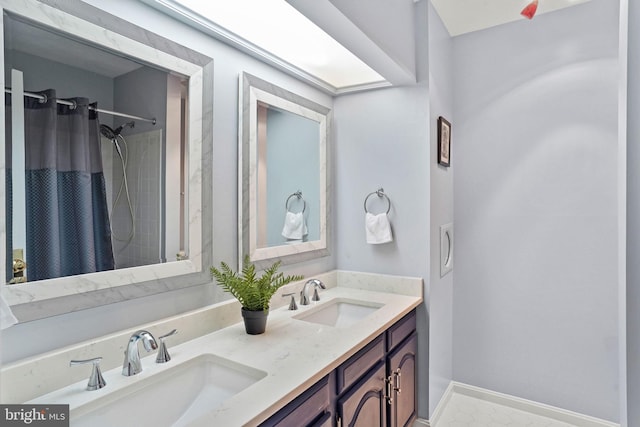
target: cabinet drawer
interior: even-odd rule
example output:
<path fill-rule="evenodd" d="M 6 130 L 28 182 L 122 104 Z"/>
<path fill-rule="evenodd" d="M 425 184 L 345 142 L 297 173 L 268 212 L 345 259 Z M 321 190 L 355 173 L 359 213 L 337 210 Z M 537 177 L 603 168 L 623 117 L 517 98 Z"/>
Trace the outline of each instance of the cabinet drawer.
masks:
<path fill-rule="evenodd" d="M 388 352 L 392 350 L 402 342 L 406 338 L 412 334 L 416 329 L 416 312 L 414 310 L 408 314 L 392 326 L 389 329 L 387 333 L 387 344 Z"/>
<path fill-rule="evenodd" d="M 311 424 L 323 414 L 330 404 L 330 394 L 329 377 L 327 376 L 314 385 L 262 424 L 261 427 L 299 427 L 304 426 L 315 425 L 317 424 Z"/>
<path fill-rule="evenodd" d="M 379 361 L 385 357 L 384 334 L 375 339 L 365 347 L 337 368 L 337 393 L 339 394 L 363 376 L 371 368 Z"/>

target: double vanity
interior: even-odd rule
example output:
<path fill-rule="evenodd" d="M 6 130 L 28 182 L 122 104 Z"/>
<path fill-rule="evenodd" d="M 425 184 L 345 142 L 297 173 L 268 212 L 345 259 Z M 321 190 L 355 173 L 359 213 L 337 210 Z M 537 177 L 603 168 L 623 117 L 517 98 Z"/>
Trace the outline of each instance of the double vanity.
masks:
<path fill-rule="evenodd" d="M 72 426 L 183 425 L 269 425 L 336 425 L 341 417 L 364 415 L 386 421 L 392 414 L 413 417 L 415 410 L 415 309 L 422 301 L 422 279 L 338 271 L 333 271 L 317 276 L 328 288 L 320 292 L 320 301 L 290 311 L 287 293 L 299 293 L 303 282 L 294 283 L 283 288 L 274 296 L 266 332 L 261 335 L 247 335 L 240 320 L 238 303 L 233 300 L 139 327 L 158 337 L 178 328 L 178 333 L 164 339 L 171 358 L 167 363 L 156 363 L 156 351 L 147 353 L 140 344 L 142 372 L 131 376 L 122 375 L 123 353 L 134 330 L 124 331 L 3 367 L 3 384 L 12 384 L 12 389 L 3 391 L 3 398 L 7 403 L 70 404 Z M 86 391 L 90 367 L 68 366 L 71 359 L 89 359 L 103 356 L 102 369 L 106 387 L 93 391 Z M 409 369 L 401 373 L 402 363 Z"/>

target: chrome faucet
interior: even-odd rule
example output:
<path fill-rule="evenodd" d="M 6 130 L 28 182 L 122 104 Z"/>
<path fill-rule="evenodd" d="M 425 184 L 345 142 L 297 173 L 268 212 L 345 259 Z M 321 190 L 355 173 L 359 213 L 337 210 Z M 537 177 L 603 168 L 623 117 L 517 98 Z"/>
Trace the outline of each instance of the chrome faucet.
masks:
<path fill-rule="evenodd" d="M 147 351 L 155 350 L 158 347 L 155 339 L 152 334 L 144 330 L 139 330 L 130 337 L 125 354 L 122 372 L 123 376 L 131 376 L 140 373 L 142 369 L 138 347 L 138 343 L 141 339 L 144 346 Z"/>
<path fill-rule="evenodd" d="M 308 286 L 314 286 L 314 293 L 312 299 L 314 301 L 319 301 L 320 299 L 318 293 L 318 286 L 322 289 L 326 289 L 325 285 L 318 279 L 310 279 L 305 283 L 301 292 L 300 293 L 300 305 L 309 305 Z"/>

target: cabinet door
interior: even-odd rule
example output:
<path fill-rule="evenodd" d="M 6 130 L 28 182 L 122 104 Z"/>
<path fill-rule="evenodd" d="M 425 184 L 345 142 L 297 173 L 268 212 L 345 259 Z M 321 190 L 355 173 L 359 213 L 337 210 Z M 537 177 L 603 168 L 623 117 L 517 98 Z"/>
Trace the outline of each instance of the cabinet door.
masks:
<path fill-rule="evenodd" d="M 386 413 L 387 403 L 385 395 L 385 363 L 380 361 L 362 380 L 357 383 L 342 397 L 338 401 L 338 413 L 343 427 L 382 427 L 386 425 Z"/>
<path fill-rule="evenodd" d="M 392 353 L 388 357 L 389 378 L 391 379 L 392 397 L 392 402 L 390 406 L 390 427 L 403 427 L 410 426 L 416 417 L 417 396 L 416 387 L 416 373 L 417 335 L 414 333 L 405 343 L 400 346 Z"/>

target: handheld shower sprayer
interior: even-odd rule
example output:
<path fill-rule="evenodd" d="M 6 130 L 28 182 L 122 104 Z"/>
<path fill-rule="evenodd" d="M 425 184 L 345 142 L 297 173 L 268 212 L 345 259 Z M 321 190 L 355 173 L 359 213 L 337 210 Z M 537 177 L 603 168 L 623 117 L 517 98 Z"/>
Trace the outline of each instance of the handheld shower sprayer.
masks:
<path fill-rule="evenodd" d="M 117 153 L 122 165 L 122 180 L 112 205 L 112 210 L 115 210 L 121 195 L 125 193 L 128 210 L 130 215 L 131 223 L 130 231 L 127 237 L 118 237 L 112 227 L 112 237 L 119 241 L 126 242 L 125 248 L 131 241 L 135 234 L 135 213 L 129 192 L 129 186 L 127 176 L 127 167 L 129 152 L 126 139 L 121 133 L 125 127 L 134 128 L 135 122 L 131 121 L 120 125 L 115 129 L 103 124 L 100 125 L 100 131 L 101 135 L 112 142 Z M 121 147 L 120 143 L 122 143 L 124 148 L 124 153 Z"/>
<path fill-rule="evenodd" d="M 119 156 L 122 158 L 123 154 L 120 145 L 117 140 L 118 138 L 122 138 L 121 133 L 125 127 L 134 128 L 136 122 L 132 121 L 131 122 L 127 122 L 119 126 L 115 129 L 112 129 L 110 126 L 103 124 L 100 125 L 100 131 L 103 136 L 108 139 L 112 141 Z"/>
<path fill-rule="evenodd" d="M 119 126 L 115 129 L 113 129 L 107 125 L 103 124 L 100 125 L 100 131 L 103 136 L 110 140 L 114 140 L 119 137 L 122 131 L 125 127 L 134 128 L 136 122 L 132 121 L 123 124 Z"/>

